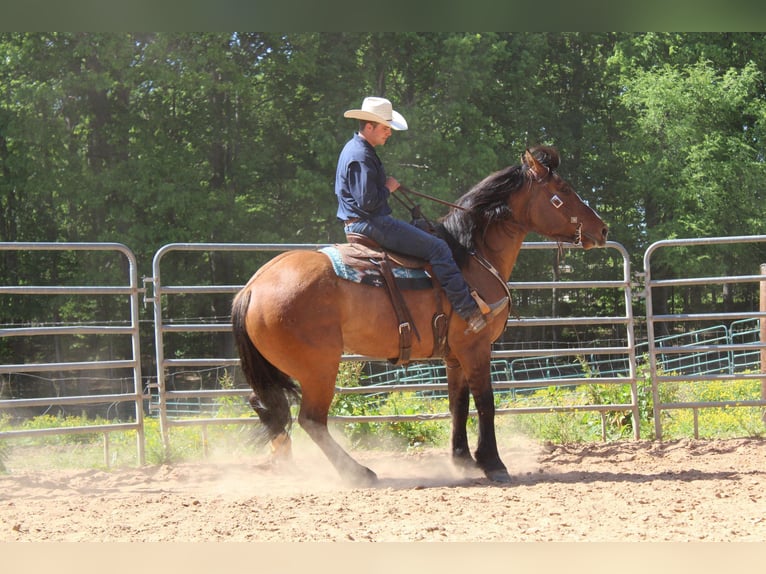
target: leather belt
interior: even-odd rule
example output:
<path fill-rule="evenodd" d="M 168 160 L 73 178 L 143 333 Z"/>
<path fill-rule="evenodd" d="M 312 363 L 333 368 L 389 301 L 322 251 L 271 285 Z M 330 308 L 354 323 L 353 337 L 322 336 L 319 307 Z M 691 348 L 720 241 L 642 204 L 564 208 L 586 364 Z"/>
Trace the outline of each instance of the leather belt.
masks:
<path fill-rule="evenodd" d="M 348 226 L 352 224 L 363 220 L 360 218 L 350 218 L 344 221 L 344 226 Z"/>

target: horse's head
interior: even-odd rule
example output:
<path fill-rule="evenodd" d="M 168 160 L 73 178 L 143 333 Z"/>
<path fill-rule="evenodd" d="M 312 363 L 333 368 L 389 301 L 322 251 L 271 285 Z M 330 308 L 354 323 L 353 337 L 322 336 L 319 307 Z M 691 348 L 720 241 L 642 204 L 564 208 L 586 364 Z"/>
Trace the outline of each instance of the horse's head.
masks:
<path fill-rule="evenodd" d="M 605 245 L 609 229 L 598 215 L 591 209 L 556 171 L 559 164 L 559 154 L 553 147 L 539 146 L 528 150 L 523 154 L 521 165 L 511 166 L 491 174 L 478 183 L 458 200 L 458 209 L 453 209 L 441 220 L 449 238 L 469 252 L 475 250 L 477 242 L 484 243 L 490 229 L 503 229 L 503 235 L 517 235 L 520 230 L 525 234 L 531 230 L 556 241 L 581 245 L 586 249 Z"/>
<path fill-rule="evenodd" d="M 609 229 L 595 211 L 585 203 L 569 184 L 555 170 L 559 164 L 559 156 L 555 149 L 549 147 L 541 146 L 525 151 L 522 157 L 522 170 L 527 180 L 525 193 L 517 194 L 517 200 L 524 200 L 528 204 L 523 208 L 527 221 L 522 222 L 531 230 L 556 241 L 573 243 L 588 249 L 605 245 Z"/>

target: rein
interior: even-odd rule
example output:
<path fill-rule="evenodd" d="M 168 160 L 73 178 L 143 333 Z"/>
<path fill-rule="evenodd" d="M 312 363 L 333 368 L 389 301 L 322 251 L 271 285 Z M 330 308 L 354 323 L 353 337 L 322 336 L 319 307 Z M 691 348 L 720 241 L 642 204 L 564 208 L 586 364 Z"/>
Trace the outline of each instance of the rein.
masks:
<path fill-rule="evenodd" d="M 409 211 L 414 224 L 419 227 L 423 227 L 415 222 L 419 221 L 427 226 L 427 231 L 433 233 L 436 227 L 422 212 L 419 205 L 415 203 L 409 195 L 414 195 L 460 210 L 469 211 L 467 208 L 448 201 L 444 200 L 425 194 L 414 191 L 400 184 L 397 190 L 400 193 L 392 193 L 391 196 L 395 198 L 403 207 Z"/>
<path fill-rule="evenodd" d="M 451 202 L 440 199 L 429 195 L 414 191 L 400 184 L 398 189 L 403 192 L 405 197 L 410 194 L 420 197 L 454 208 L 465 211 L 468 211 L 468 209 L 464 207 Z M 413 203 L 411 199 L 408 196 L 408 202 Z"/>

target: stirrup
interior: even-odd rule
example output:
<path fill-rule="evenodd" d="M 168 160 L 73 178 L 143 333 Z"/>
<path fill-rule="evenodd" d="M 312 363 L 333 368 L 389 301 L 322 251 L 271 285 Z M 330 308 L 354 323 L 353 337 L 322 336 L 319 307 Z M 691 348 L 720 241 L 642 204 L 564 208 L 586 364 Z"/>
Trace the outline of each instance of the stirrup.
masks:
<path fill-rule="evenodd" d="M 489 305 L 489 310 L 483 314 L 488 316 L 488 318 L 492 318 L 498 315 L 505 307 L 509 303 L 509 299 L 506 295 L 496 302 Z"/>
<path fill-rule="evenodd" d="M 476 290 L 471 290 L 470 294 L 477 304 L 483 315 L 489 315 L 489 318 L 495 317 L 509 301 L 507 296 L 503 297 L 495 303 L 489 304 L 480 296 Z"/>

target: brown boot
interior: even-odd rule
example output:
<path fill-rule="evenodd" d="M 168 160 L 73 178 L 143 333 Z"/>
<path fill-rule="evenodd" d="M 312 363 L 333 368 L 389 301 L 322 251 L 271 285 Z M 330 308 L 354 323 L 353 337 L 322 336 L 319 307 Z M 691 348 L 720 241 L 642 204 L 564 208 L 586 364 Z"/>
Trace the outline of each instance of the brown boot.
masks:
<path fill-rule="evenodd" d="M 508 297 L 503 297 L 503 298 L 494 303 L 487 305 L 487 309 L 483 313 L 481 309 L 477 309 L 470 317 L 467 322 L 468 324 L 468 331 L 475 333 L 479 332 L 486 327 L 488 323 L 487 320 L 493 318 L 497 315 L 504 309 L 508 302 Z"/>

